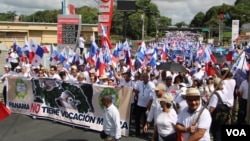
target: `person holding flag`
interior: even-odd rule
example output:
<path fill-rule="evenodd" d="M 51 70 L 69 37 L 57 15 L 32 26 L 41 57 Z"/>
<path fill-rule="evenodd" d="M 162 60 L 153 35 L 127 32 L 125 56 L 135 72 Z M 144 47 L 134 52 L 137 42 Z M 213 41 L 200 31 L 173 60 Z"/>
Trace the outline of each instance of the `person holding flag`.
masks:
<path fill-rule="evenodd" d="M 86 40 L 84 39 L 82 34 L 81 34 L 78 40 L 78 46 L 80 50 L 80 55 L 82 55 L 85 47 L 85 44 Z"/>
<path fill-rule="evenodd" d="M 10 53 L 10 61 L 11 67 L 11 71 L 14 71 L 15 69 L 19 64 L 19 57 L 16 51 L 14 51 Z"/>
<path fill-rule="evenodd" d="M 188 88 L 186 92 L 186 101 L 188 105 L 186 108 L 185 108 L 179 113 L 176 125 L 175 125 L 177 132 L 182 133 L 184 133 L 184 136 L 183 141 L 194 140 L 200 141 L 198 140 L 206 141 L 210 141 L 210 128 L 212 120 L 210 112 L 206 109 L 203 110 L 199 118 L 197 123 L 194 122 L 197 120 L 198 116 L 202 109 L 201 99 L 201 95 L 198 89 L 196 88 Z"/>

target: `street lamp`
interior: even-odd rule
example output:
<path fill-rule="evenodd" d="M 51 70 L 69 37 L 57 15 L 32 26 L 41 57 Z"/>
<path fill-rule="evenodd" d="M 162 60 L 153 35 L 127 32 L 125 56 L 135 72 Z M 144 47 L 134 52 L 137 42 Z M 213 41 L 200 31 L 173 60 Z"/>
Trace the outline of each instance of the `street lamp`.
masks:
<path fill-rule="evenodd" d="M 143 12 L 141 16 L 142 24 L 142 42 L 144 39 L 144 21 L 145 19 L 144 14 Z"/>

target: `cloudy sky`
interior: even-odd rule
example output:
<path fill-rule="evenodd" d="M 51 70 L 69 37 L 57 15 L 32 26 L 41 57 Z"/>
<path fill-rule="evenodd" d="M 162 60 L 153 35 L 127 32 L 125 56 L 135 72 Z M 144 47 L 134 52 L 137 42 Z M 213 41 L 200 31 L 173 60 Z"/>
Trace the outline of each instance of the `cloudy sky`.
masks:
<path fill-rule="evenodd" d="M 226 4 L 233 5 L 236 0 L 150 0 L 157 5 L 161 15 L 166 16 L 170 18 L 172 18 L 172 23 L 175 24 L 175 23 L 183 21 L 189 24 L 193 17 L 200 11 L 205 12 L 213 6 L 215 6 L 220 5 L 224 3 Z M 16 11 L 17 14 L 30 14 L 39 10 L 43 10 L 60 9 L 61 7 L 61 1 L 63 0 L 1 0 L 0 11 L 0 13 L 4 13 L 8 11 Z M 68 2 L 73 4 L 77 7 L 81 7 L 81 6 L 85 5 L 98 8 L 98 2 L 96 2 L 100 0 L 68 0 Z"/>

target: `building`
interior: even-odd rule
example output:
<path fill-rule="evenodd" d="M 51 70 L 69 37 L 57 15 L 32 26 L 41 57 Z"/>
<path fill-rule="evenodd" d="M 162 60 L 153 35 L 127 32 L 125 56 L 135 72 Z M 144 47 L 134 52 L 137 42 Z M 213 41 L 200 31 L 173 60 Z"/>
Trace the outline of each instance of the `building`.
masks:
<path fill-rule="evenodd" d="M 54 44 L 56 47 L 57 43 L 57 23 L 46 23 L 26 22 L 19 22 L 14 20 L 13 22 L 6 22 L 0 21 L 0 49 L 2 50 L 6 50 L 11 46 L 13 45 L 13 42 L 15 38 L 17 40 L 19 45 L 23 46 L 25 41 L 26 36 L 28 40 L 32 39 L 36 41 L 38 43 L 42 45 L 49 45 Z M 83 24 L 82 23 L 81 32 L 86 40 L 86 44 L 90 44 L 91 38 L 93 34 L 94 31 L 97 36 L 98 28 L 98 24 Z"/>

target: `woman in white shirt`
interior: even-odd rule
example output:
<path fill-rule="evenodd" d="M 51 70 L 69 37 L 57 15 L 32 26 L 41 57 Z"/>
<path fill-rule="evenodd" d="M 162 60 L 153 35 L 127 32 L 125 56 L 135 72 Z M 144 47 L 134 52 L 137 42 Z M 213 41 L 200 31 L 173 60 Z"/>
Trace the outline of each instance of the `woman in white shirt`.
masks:
<path fill-rule="evenodd" d="M 173 108 L 171 108 L 173 99 L 171 96 L 164 96 L 166 97 L 160 98 L 158 99 L 162 108 L 163 112 L 161 113 L 157 116 L 154 128 L 154 132 L 153 134 L 152 141 L 166 141 L 164 140 L 171 141 L 176 141 L 177 139 L 177 134 L 175 130 L 175 125 L 177 121 L 177 114 Z"/>
<path fill-rule="evenodd" d="M 205 103 L 209 100 L 208 99 L 214 91 L 215 90 L 213 82 L 213 77 L 211 76 L 210 75 L 206 81 L 206 82 L 205 86 L 203 83 L 204 92 L 202 98 L 202 99 Z"/>

